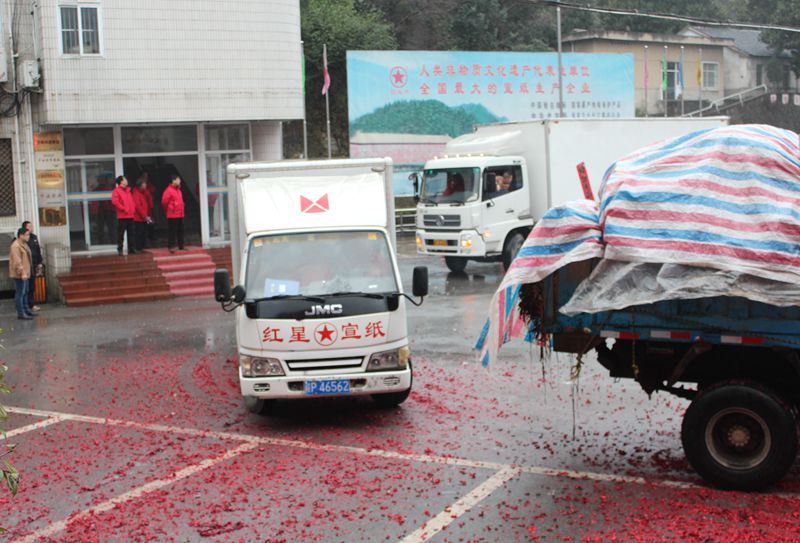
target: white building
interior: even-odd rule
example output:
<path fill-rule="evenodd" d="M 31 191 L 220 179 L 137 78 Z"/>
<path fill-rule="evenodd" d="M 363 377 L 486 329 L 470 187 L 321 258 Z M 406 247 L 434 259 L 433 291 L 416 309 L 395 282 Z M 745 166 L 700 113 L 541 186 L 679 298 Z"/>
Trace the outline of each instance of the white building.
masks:
<path fill-rule="evenodd" d="M 303 118 L 301 41 L 299 0 L 9 0 L 2 3 L 2 39 L 0 103 L 0 233 L 13 233 L 23 220 L 32 220 L 46 253 L 73 254 L 113 249 L 114 213 L 108 209 L 115 176 L 124 174 L 132 182 L 145 174 L 156 188 L 157 201 L 171 173 L 179 173 L 185 184 L 187 243 L 207 246 L 223 243 L 229 238 L 224 190 L 226 165 L 231 161 L 282 159 L 282 121 Z M 158 202 L 155 211 L 157 229 L 164 229 L 165 219 Z M 9 289 L 6 270 L 0 273 L 0 289 Z M 7 257 L 7 243 L 2 243 L 0 256 Z M 65 271 L 63 255 L 57 271 Z"/>

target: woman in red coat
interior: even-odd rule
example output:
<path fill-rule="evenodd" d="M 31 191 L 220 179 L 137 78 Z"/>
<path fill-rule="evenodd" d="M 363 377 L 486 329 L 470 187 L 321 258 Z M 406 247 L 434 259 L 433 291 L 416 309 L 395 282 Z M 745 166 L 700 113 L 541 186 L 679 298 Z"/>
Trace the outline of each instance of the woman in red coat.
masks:
<path fill-rule="evenodd" d="M 136 184 L 136 188 L 133 192 L 133 196 L 135 207 L 134 216 L 135 244 L 137 252 L 144 249 L 147 225 L 151 220 L 152 198 L 149 193 L 147 185 L 147 181 L 143 178 L 139 178 Z"/>
<path fill-rule="evenodd" d="M 112 204 L 116 210 L 117 218 L 117 250 L 119 255 L 123 255 L 123 241 L 127 231 L 128 254 L 133 254 L 137 252 L 134 246 L 133 239 L 133 223 L 135 207 L 130 188 L 127 179 L 123 176 L 116 177 L 116 188 L 113 190 L 111 200 Z"/>
<path fill-rule="evenodd" d="M 175 244 L 177 236 L 177 245 L 180 250 L 184 250 L 184 227 L 183 223 L 184 213 L 184 203 L 182 193 L 180 187 L 181 180 L 178 175 L 174 174 L 170 176 L 170 185 L 164 190 L 161 201 L 163 209 L 165 210 L 168 223 L 168 247 L 171 252 L 175 253 Z"/>

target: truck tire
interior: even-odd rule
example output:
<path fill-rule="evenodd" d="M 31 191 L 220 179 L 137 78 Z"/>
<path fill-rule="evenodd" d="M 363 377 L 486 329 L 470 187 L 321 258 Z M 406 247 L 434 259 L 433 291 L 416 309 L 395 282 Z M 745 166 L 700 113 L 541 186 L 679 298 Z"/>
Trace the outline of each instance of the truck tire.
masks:
<path fill-rule="evenodd" d="M 403 391 L 394 393 L 375 394 L 371 396 L 373 400 L 380 408 L 391 408 L 396 407 L 403 403 L 410 395 L 413 384 L 413 370 L 411 366 L 411 362 L 409 360 L 409 368 L 411 371 L 411 382 L 409 388 Z"/>
<path fill-rule="evenodd" d="M 505 243 L 502 256 L 503 265 L 505 270 L 508 270 L 517 254 L 524 243 L 525 239 L 521 233 L 517 232 L 511 234 Z"/>
<path fill-rule="evenodd" d="M 249 396 L 244 396 L 244 403 L 247 410 L 251 413 L 259 415 L 268 415 L 272 413 L 275 404 L 275 400 L 267 400 Z"/>
<path fill-rule="evenodd" d="M 713 485 L 725 489 L 748 490 L 761 490 L 779 481 L 790 468 L 797 454 L 797 432 L 795 420 L 789 405 L 771 390 L 756 383 L 735 381 L 720 383 L 700 392 L 691 403 L 683 418 L 681 437 L 685 454 L 692 467 L 705 479 Z"/>
<path fill-rule="evenodd" d="M 468 258 L 458 257 L 451 257 L 447 256 L 449 257 L 445 257 L 445 262 L 449 270 L 454 273 L 463 273 L 466 267 L 468 262 Z"/>

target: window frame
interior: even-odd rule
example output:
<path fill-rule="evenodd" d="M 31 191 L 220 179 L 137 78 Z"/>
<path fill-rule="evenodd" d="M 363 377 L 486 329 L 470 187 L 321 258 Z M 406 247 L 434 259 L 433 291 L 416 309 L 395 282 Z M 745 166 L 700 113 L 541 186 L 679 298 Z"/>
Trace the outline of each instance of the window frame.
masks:
<path fill-rule="evenodd" d="M 17 192 L 17 183 L 14 159 L 14 151 L 12 138 L 0 138 L 0 145 L 5 145 L 7 141 L 8 149 L 8 153 L 10 160 L 9 166 L 10 170 L 10 187 L 5 187 L 4 190 L 10 190 L 12 194 L 11 203 L 14 210 L 7 213 L 0 207 L 0 218 L 6 219 L 12 217 L 17 217 L 20 209 L 19 206 L 19 200 Z"/>
<path fill-rule="evenodd" d="M 718 62 L 704 61 L 703 60 L 701 68 L 701 80 L 702 90 L 715 91 L 719 89 L 719 68 L 720 64 Z M 714 67 L 715 80 L 713 86 L 707 83 L 706 72 L 706 66 L 710 67 Z"/>
<path fill-rule="evenodd" d="M 522 173 L 522 168 L 520 164 L 510 164 L 506 165 L 496 165 L 486 166 L 482 174 L 482 190 L 481 201 L 493 200 L 498 197 L 501 197 L 516 191 L 522 189 L 524 185 L 524 179 Z M 507 170 L 511 170 L 515 180 L 519 182 L 515 187 L 501 193 L 498 190 L 488 191 L 486 189 L 489 183 L 488 176 L 490 174 L 495 176 L 502 173 Z"/>
<path fill-rule="evenodd" d="M 100 2 L 77 2 L 65 1 L 60 2 L 56 5 L 60 54 L 63 57 L 101 57 L 104 51 L 103 44 L 103 25 L 102 12 Z M 61 8 L 75 8 L 77 17 L 78 53 L 69 53 L 65 51 L 64 31 Z M 83 9 L 94 9 L 96 13 L 97 27 L 97 52 L 84 52 L 84 33 L 82 13 Z"/>

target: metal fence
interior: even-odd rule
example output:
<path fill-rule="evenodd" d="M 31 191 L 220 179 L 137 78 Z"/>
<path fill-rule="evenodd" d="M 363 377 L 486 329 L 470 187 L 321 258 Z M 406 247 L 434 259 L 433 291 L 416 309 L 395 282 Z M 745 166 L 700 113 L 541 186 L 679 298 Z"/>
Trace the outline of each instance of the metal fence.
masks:
<path fill-rule="evenodd" d="M 415 229 L 415 224 L 416 208 L 404 208 L 395 210 L 395 216 L 396 232 L 413 232 Z"/>

